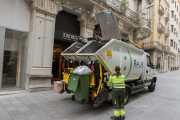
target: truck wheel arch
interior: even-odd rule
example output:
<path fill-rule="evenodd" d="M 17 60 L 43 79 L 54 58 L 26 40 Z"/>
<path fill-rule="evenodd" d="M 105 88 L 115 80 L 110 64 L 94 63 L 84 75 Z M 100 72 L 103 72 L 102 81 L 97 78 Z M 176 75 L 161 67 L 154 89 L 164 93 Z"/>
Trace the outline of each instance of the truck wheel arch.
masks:
<path fill-rule="evenodd" d="M 127 104 L 130 98 L 131 94 L 131 87 L 127 84 L 126 83 L 125 92 L 125 97 L 126 101 L 125 104 Z M 127 94 L 127 92 L 128 92 L 128 93 Z M 127 96 L 126 97 L 126 95 L 127 95 Z"/>

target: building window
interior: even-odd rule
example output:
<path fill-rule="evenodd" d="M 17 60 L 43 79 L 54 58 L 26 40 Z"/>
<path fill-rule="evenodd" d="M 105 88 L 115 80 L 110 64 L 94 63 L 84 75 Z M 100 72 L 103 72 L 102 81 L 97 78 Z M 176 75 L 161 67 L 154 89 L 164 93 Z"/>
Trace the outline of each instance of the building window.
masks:
<path fill-rule="evenodd" d="M 173 46 L 173 40 L 171 40 L 171 44 L 170 44 L 172 48 Z"/>
<path fill-rule="evenodd" d="M 177 25 L 178 23 L 178 17 L 177 19 Z"/>
<path fill-rule="evenodd" d="M 174 3 L 174 0 L 172 0 L 172 3 Z"/>
<path fill-rule="evenodd" d="M 177 13 L 178 11 L 178 5 L 177 7 Z"/>
<path fill-rule="evenodd" d="M 176 7 L 176 0 L 175 2 L 175 9 Z"/>
<path fill-rule="evenodd" d="M 160 37 L 159 35 L 158 37 L 158 42 L 160 43 L 161 42 Z"/>
<path fill-rule="evenodd" d="M 176 33 L 175 34 L 176 28 L 174 28 L 174 36 Z"/>
<path fill-rule="evenodd" d="M 173 19 L 174 17 L 174 11 L 171 11 L 171 15 Z"/>
<path fill-rule="evenodd" d="M 174 20 L 176 21 L 176 14 Z"/>
<path fill-rule="evenodd" d="M 173 32 L 173 25 L 171 25 L 171 32 Z"/>
<path fill-rule="evenodd" d="M 174 43 L 174 50 L 175 48 L 175 41 Z"/>
<path fill-rule="evenodd" d="M 176 51 L 177 49 L 177 43 L 176 45 Z"/>

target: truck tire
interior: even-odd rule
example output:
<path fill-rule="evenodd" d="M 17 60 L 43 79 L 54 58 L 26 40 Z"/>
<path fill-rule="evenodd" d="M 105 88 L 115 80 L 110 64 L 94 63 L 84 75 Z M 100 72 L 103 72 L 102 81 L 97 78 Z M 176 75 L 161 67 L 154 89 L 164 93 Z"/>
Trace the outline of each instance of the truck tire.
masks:
<path fill-rule="evenodd" d="M 131 94 L 131 90 L 127 87 L 126 86 L 125 97 L 125 101 L 126 99 L 125 106 L 127 104 L 130 98 Z"/>
<path fill-rule="evenodd" d="M 156 84 L 155 80 L 154 79 L 151 83 L 150 87 L 149 85 L 148 88 L 149 92 L 153 92 L 155 90 Z"/>
<path fill-rule="evenodd" d="M 81 101 L 80 101 L 82 105 L 85 104 L 85 99 L 83 98 L 81 98 Z"/>
<path fill-rule="evenodd" d="M 75 101 L 75 99 L 74 95 L 72 95 L 71 100 L 74 101 Z"/>

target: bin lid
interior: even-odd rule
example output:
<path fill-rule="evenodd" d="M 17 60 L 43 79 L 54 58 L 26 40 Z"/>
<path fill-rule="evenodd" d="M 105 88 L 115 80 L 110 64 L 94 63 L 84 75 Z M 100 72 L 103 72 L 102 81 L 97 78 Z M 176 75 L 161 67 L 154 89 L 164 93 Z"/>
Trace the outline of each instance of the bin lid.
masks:
<path fill-rule="evenodd" d="M 70 72 L 70 74 L 75 75 L 80 75 L 78 76 L 85 75 L 92 75 L 92 73 L 85 73 L 81 74 Z"/>
<path fill-rule="evenodd" d="M 78 86 L 79 79 L 79 75 L 73 74 L 72 73 L 69 77 L 68 83 L 68 87 L 67 87 L 69 90 L 76 91 Z"/>
<path fill-rule="evenodd" d="M 120 31 L 118 27 L 117 21 L 112 12 L 110 11 L 112 10 L 105 10 L 101 11 L 95 14 L 98 22 L 100 26 L 102 33 L 102 40 L 109 40 L 115 38 L 115 39 L 119 39 L 120 37 Z"/>

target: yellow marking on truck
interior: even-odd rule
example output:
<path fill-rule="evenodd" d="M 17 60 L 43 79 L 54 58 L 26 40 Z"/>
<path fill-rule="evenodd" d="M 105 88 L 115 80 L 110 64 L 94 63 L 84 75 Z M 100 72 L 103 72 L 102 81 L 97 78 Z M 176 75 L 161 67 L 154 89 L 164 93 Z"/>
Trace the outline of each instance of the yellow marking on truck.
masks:
<path fill-rule="evenodd" d="M 107 50 L 107 57 L 112 57 L 112 51 L 111 50 Z"/>
<path fill-rule="evenodd" d="M 79 56 L 94 56 L 92 55 L 76 55 Z"/>
<path fill-rule="evenodd" d="M 102 63 L 106 68 L 109 72 L 111 75 L 112 73 L 103 61 L 98 54 L 97 56 L 100 60 Z"/>
<path fill-rule="evenodd" d="M 148 75 L 144 75 L 147 76 L 152 76 L 157 74 L 150 74 Z"/>
<path fill-rule="evenodd" d="M 129 40 L 129 43 L 139 48 L 139 49 L 143 49 L 138 45 L 133 42 L 134 41 Z"/>
<path fill-rule="evenodd" d="M 73 55 L 61 55 L 64 56 L 75 56 Z"/>
<path fill-rule="evenodd" d="M 103 59 L 105 59 L 105 58 L 102 54 Z"/>
<path fill-rule="evenodd" d="M 97 94 L 98 96 L 101 86 L 103 76 L 102 73 L 102 68 L 101 64 L 99 64 L 100 74 L 101 79 L 99 80 L 99 84 L 97 92 Z"/>

